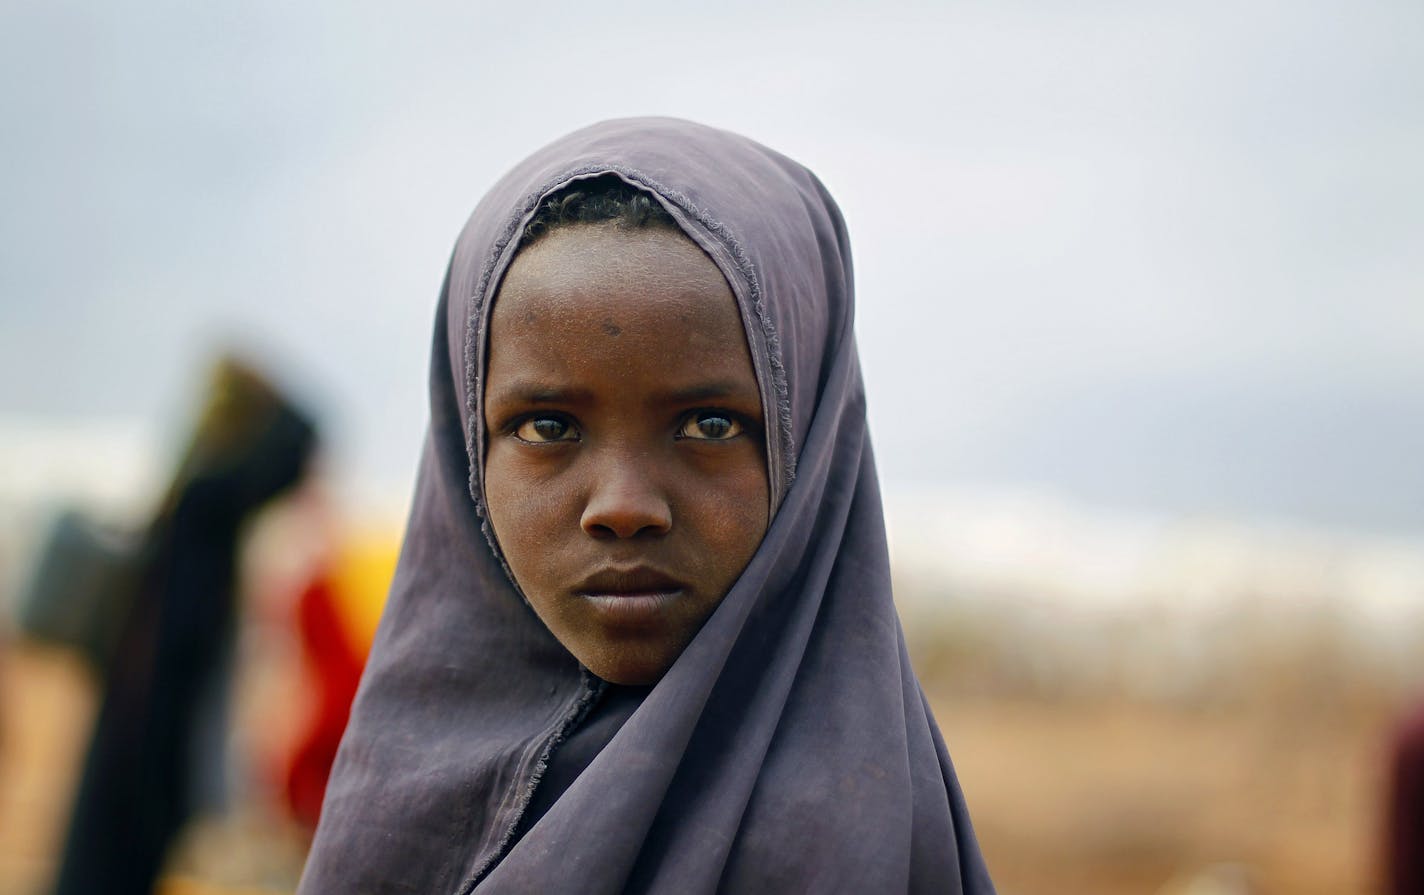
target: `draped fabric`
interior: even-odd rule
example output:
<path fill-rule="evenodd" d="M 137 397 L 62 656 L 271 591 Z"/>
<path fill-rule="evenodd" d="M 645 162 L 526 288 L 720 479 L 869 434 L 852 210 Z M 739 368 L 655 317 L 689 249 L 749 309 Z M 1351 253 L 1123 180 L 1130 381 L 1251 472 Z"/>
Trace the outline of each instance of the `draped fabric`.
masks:
<path fill-rule="evenodd" d="M 947 751 L 908 659 L 892 596 L 882 513 L 853 332 L 853 284 L 848 240 L 840 213 L 821 183 L 804 167 L 746 138 L 675 119 L 609 121 L 571 134 L 528 158 L 498 182 L 479 204 L 456 245 L 437 312 L 430 373 L 430 421 L 402 558 L 337 762 L 301 888 L 302 893 L 729 892 L 992 892 Z M 482 376 L 489 310 L 522 231 L 542 198 L 576 180 L 612 173 L 654 195 L 723 272 L 739 304 L 763 398 L 774 517 L 759 549 L 733 588 L 664 677 L 651 688 L 614 687 L 594 678 L 552 637 L 512 585 L 482 518 Z"/>

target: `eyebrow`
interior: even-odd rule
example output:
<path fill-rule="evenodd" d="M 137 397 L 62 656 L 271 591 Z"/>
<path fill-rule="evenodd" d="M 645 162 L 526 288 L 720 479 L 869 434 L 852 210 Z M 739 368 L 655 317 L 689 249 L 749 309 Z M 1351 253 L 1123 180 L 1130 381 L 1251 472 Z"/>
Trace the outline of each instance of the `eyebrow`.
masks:
<path fill-rule="evenodd" d="M 532 381 L 515 381 L 486 396 L 486 403 L 505 402 L 516 402 L 524 404 L 547 404 L 551 405 L 584 402 L 590 400 L 591 394 L 587 389 L 576 387 L 560 387 Z"/>
<path fill-rule="evenodd" d="M 668 403 L 691 403 L 752 393 L 729 379 L 696 384 L 662 393 L 659 397 Z"/>
<path fill-rule="evenodd" d="M 593 396 L 590 390 L 577 386 L 563 387 L 535 381 L 517 380 L 486 395 L 486 404 L 515 403 L 526 405 L 566 405 L 592 402 Z M 655 397 L 660 404 L 689 404 L 732 397 L 760 397 L 758 392 L 746 388 L 733 380 L 712 380 L 658 393 Z"/>

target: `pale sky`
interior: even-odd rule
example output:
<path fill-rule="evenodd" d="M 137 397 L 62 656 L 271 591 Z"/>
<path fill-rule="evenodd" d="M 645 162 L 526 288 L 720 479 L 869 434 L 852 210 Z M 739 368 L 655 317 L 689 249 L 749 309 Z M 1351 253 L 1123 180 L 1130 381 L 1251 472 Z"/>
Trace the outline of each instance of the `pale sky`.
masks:
<path fill-rule="evenodd" d="M 174 429 L 192 395 L 194 375 L 215 344 L 251 344 L 329 420 L 339 467 L 348 479 L 407 491 L 425 421 L 425 375 L 434 302 L 454 236 L 484 189 L 522 156 L 565 131 L 611 116 L 669 113 L 740 131 L 808 164 L 843 204 L 857 257 L 860 342 L 881 477 L 891 486 L 1040 488 L 1094 504 L 1167 513 L 1300 519 L 1341 528 L 1424 531 L 1424 89 L 1424 4 L 1408 2 L 1124 3 L 607 3 L 601 4 L 65 3 L 12 0 L 0 8 L 0 197 L 0 415 L 38 419 L 139 418 Z"/>

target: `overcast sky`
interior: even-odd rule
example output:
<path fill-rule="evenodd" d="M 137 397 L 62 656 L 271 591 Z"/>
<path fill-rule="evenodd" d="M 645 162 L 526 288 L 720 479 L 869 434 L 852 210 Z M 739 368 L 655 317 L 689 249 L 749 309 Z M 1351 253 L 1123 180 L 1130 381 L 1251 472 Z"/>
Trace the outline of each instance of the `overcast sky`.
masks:
<path fill-rule="evenodd" d="M 652 4 L 74 3 L 10 0 L 0 8 L 0 252 L 0 414 L 44 420 L 107 416 L 177 427 L 205 357 L 220 343 L 251 344 L 330 421 L 340 468 L 351 479 L 407 491 L 425 420 L 425 373 L 434 300 L 454 236 L 484 189 L 523 155 L 564 132 L 606 117 L 675 114 L 742 132 L 794 156 L 818 172 L 844 207 L 857 257 L 860 338 L 881 475 L 892 486 L 1043 488 L 1096 504 L 1161 512 L 1295 518 L 1342 528 L 1424 530 L 1424 45 L 1424 3 L 1386 3 L 742 3 Z"/>

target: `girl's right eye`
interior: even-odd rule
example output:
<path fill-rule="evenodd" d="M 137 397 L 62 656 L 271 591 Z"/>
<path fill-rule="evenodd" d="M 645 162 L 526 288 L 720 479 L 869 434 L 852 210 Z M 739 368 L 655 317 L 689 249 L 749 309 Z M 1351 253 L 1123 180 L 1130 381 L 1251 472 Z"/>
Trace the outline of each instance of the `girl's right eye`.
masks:
<path fill-rule="evenodd" d="M 570 421 L 564 418 L 555 416 L 535 416 L 527 419 L 518 425 L 513 434 L 522 441 L 533 443 L 543 443 L 563 441 L 576 441 L 579 435 L 578 431 Z"/>

